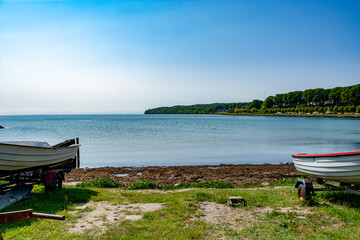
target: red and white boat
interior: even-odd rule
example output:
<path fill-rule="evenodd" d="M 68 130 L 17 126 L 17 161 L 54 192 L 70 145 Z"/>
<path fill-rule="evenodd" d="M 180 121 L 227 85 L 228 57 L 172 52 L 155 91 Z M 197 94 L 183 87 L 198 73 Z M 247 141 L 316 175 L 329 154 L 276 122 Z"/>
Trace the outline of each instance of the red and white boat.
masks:
<path fill-rule="evenodd" d="M 332 180 L 338 182 L 342 183 L 360 185 L 360 151 L 354 151 L 352 152 L 329 153 L 325 154 L 296 154 L 292 155 L 293 160 L 295 166 L 298 171 L 306 175 L 324 179 Z"/>

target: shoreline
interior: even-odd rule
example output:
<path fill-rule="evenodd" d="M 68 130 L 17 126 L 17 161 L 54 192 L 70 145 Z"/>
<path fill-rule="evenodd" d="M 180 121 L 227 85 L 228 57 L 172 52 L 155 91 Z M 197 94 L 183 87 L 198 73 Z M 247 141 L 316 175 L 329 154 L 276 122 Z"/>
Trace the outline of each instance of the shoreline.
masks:
<path fill-rule="evenodd" d="M 153 181 L 160 185 L 173 185 L 183 183 L 198 183 L 208 181 L 218 181 L 228 183 L 235 186 L 256 185 L 256 184 L 267 185 L 272 182 L 290 178 L 296 178 L 304 175 L 296 171 L 293 163 L 281 164 L 266 164 L 231 164 L 209 165 L 164 166 L 130 167 L 110 167 L 84 168 L 74 169 L 65 176 L 65 182 L 75 182 L 90 181 L 102 178 L 109 178 L 118 182 L 124 187 L 140 180 L 145 179 L 151 182 Z"/>

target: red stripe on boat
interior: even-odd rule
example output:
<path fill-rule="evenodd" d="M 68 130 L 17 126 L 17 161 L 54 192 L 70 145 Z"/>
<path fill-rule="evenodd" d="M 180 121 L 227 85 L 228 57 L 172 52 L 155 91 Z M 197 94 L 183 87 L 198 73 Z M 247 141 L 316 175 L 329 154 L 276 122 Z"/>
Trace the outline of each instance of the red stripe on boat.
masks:
<path fill-rule="evenodd" d="M 308 154 L 304 153 L 298 154 L 293 154 L 292 157 L 320 157 L 333 156 L 331 157 L 337 156 L 354 155 L 359 155 L 360 153 L 360 151 L 354 151 L 352 152 L 345 152 L 335 153 L 319 154 Z"/>

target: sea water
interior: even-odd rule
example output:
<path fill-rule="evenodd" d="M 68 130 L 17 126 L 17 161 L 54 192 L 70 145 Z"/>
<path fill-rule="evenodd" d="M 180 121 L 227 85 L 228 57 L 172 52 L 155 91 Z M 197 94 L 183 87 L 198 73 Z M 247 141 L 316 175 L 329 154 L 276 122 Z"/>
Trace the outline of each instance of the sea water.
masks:
<path fill-rule="evenodd" d="M 30 140 L 37 141 L 47 141 L 51 146 L 70 138 L 80 137 L 81 147 L 81 167 L 118 166 L 147 166 L 158 165 L 162 166 L 181 165 L 216 164 L 270 163 L 274 164 L 292 162 L 291 154 L 298 153 L 320 153 L 350 151 L 360 150 L 360 120 L 354 119 L 290 117 L 195 115 L 140 115 L 48 115 L 26 116 L 0 116 L 0 124 L 7 128 L 0 130 L 0 141 Z"/>

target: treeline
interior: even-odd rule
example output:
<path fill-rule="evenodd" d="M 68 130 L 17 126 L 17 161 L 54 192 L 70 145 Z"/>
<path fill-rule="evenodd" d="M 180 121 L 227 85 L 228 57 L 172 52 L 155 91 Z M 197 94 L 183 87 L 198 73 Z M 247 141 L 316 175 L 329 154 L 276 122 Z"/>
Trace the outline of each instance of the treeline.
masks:
<path fill-rule="evenodd" d="M 274 96 L 270 96 L 266 98 L 262 105 L 262 109 L 269 108 L 286 108 L 290 107 L 313 106 L 319 107 L 330 106 L 344 106 L 356 106 L 360 105 L 360 84 L 355 85 L 347 87 L 338 87 L 330 89 L 324 89 L 320 88 L 314 89 L 310 89 L 303 91 L 296 91 L 283 94 L 277 94 Z"/>
<path fill-rule="evenodd" d="M 235 108 L 242 109 L 247 109 L 250 103 L 216 103 L 212 104 L 200 104 L 188 106 L 180 106 L 166 107 L 162 107 L 151 109 L 145 111 L 145 114 L 213 114 L 217 112 L 228 112 L 229 109 L 237 109 Z"/>
<path fill-rule="evenodd" d="M 200 104 L 188 106 L 183 106 L 163 107 L 146 110 L 144 114 L 202 114 L 227 113 L 233 113 L 237 114 L 244 113 L 322 113 L 360 113 L 360 84 L 346 87 L 338 87 L 330 89 L 316 88 L 318 89 L 308 89 L 304 91 L 296 91 L 267 97 L 265 101 L 257 100 L 253 100 L 252 102 L 234 103 L 226 103 Z"/>

